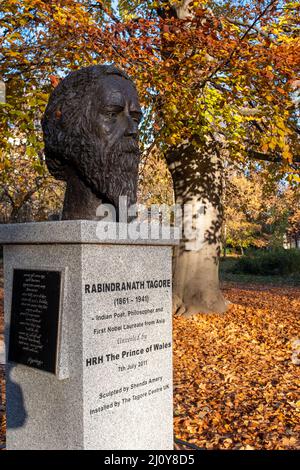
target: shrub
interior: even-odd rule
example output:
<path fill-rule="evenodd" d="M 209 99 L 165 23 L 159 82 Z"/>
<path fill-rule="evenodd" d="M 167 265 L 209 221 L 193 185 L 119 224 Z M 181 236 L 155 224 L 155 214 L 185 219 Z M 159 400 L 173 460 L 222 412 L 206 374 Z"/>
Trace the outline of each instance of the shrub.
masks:
<path fill-rule="evenodd" d="M 259 275 L 281 275 L 300 274 L 300 249 L 294 249 L 286 250 L 282 249 L 270 250 L 272 251 L 259 252 L 240 258 L 235 264 L 232 269 L 232 272 Z"/>

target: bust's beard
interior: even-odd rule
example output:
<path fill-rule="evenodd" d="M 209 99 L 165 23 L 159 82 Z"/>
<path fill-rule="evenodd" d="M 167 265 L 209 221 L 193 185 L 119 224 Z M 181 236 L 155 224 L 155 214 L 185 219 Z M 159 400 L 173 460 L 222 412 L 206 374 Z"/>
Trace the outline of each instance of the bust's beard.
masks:
<path fill-rule="evenodd" d="M 77 169 L 80 177 L 90 188 L 94 194 L 105 202 L 111 204 L 118 210 L 120 196 L 127 196 L 127 201 L 128 207 L 136 203 L 137 197 L 137 191 L 138 169 L 140 158 L 140 153 L 138 143 L 133 138 L 123 138 L 123 140 L 108 150 L 99 145 L 89 142 L 89 145 L 84 145 L 80 157 L 80 161 L 76 162 Z"/>

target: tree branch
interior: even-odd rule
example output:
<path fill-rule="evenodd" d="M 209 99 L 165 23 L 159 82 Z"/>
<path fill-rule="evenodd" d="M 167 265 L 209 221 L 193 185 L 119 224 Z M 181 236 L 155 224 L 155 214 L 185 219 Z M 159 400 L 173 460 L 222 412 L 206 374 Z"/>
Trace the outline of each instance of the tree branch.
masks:
<path fill-rule="evenodd" d="M 256 160 L 266 161 L 279 163 L 284 161 L 284 160 L 280 155 L 276 154 L 277 155 L 267 154 L 253 150 L 249 150 L 248 152 L 248 156 Z M 300 155 L 295 155 L 293 158 L 293 164 L 299 164 L 300 162 Z"/>
<path fill-rule="evenodd" d="M 258 21 L 262 18 L 273 5 L 275 3 L 279 1 L 277 0 L 272 0 L 265 8 L 255 19 L 248 27 L 242 36 L 239 40 L 238 43 L 234 49 L 232 50 L 227 59 L 223 60 L 208 76 L 202 83 L 199 84 L 200 88 L 203 88 L 208 81 L 222 68 L 227 66 L 230 62 L 234 55 L 238 49 L 238 48 L 241 43 L 249 33 L 255 26 Z"/>

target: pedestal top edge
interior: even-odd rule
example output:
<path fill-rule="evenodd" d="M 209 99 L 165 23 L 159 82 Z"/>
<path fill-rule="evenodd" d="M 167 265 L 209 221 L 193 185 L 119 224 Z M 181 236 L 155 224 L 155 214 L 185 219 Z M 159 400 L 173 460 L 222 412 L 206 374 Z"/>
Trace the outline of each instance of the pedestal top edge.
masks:
<path fill-rule="evenodd" d="M 155 224 L 143 225 L 142 232 L 136 232 L 135 228 L 130 224 L 110 222 L 102 222 L 86 220 L 63 220 L 65 221 L 34 222 L 10 224 L 0 224 L 0 245 L 22 244 L 92 244 L 149 245 L 168 245 L 173 246 L 179 244 L 179 229 L 177 228 Z"/>

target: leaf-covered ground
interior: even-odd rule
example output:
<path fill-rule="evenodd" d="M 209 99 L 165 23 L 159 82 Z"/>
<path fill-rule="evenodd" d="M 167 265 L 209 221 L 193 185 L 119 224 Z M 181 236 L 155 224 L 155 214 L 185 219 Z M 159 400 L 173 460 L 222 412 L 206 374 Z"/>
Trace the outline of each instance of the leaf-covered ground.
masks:
<path fill-rule="evenodd" d="M 224 316 L 201 314 L 188 319 L 174 318 L 174 413 L 175 437 L 207 449 L 300 449 L 300 366 L 292 363 L 293 340 L 300 338 L 300 288 L 282 288 L 251 286 L 238 287 L 228 284 L 223 286 L 225 297 L 232 302 L 228 311 Z M 0 366 L 0 377 L 2 396 L 0 446 L 5 442 L 5 423 L 3 414 L 4 402 L 4 370 Z M 0 309 L 0 340 L 3 333 L 2 309 Z"/>
<path fill-rule="evenodd" d="M 4 367 L 0 363 L 0 451 L 5 444 L 5 390 Z M 0 342 L 4 341 L 4 328 L 3 307 L 3 290 L 0 286 Z M 0 283 L 2 286 L 2 272 L 0 268 Z"/>
<path fill-rule="evenodd" d="M 300 449 L 300 366 L 292 363 L 293 340 L 300 337 L 300 288 L 264 288 L 256 286 L 238 287 L 227 285 L 224 290 L 225 295 L 232 303 L 227 313 L 223 316 L 202 314 L 186 319 L 177 317 L 174 322 L 174 392 L 175 434 L 179 438 L 209 449 Z"/>
<path fill-rule="evenodd" d="M 4 368 L 0 363 L 0 450 L 2 450 L 5 445 L 5 394 L 4 373 Z"/>

